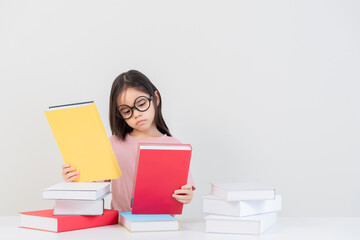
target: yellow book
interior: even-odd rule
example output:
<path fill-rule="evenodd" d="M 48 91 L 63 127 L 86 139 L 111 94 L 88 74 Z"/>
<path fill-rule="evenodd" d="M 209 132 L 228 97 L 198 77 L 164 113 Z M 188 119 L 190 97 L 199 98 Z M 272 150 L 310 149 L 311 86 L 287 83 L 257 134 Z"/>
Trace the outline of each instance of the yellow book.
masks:
<path fill-rule="evenodd" d="M 79 103 L 64 105 L 49 107 L 49 111 L 44 111 L 54 136 L 63 158 L 64 162 L 76 168 L 79 172 L 79 177 L 74 181 L 79 182 L 97 181 L 102 180 L 115 179 L 121 177 L 121 172 L 116 159 L 109 140 L 95 104 L 92 100 L 91 102 Z"/>

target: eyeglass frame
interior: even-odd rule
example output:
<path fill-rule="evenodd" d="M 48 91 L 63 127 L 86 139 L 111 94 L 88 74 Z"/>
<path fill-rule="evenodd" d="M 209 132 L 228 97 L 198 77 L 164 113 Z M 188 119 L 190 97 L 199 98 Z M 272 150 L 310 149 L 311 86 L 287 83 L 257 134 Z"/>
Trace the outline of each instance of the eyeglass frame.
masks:
<path fill-rule="evenodd" d="M 153 99 L 153 98 L 152 94 L 149 98 L 145 96 L 141 96 L 137 97 L 134 101 L 134 105 L 131 107 L 128 105 L 124 104 L 117 106 L 117 111 L 116 111 L 119 117 L 124 120 L 130 119 L 133 115 L 133 110 L 134 108 L 140 112 L 144 112 L 146 111 L 150 108 L 152 99 Z M 142 97 L 146 98 L 149 102 L 149 105 L 147 109 L 143 110 L 138 109 L 136 106 L 136 102 L 139 98 L 143 98 Z M 123 106 L 130 108 L 131 112 L 131 115 L 127 118 L 123 118 L 121 114 L 119 109 L 122 105 Z"/>

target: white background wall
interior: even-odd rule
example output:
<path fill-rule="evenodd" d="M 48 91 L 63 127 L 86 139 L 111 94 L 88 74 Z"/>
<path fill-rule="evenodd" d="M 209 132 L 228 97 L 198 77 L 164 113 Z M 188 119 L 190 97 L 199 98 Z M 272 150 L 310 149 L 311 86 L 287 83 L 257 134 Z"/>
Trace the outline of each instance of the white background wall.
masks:
<path fill-rule="evenodd" d="M 188 0 L 180 1 L 154 0 L 150 1 L 40 0 L 0 0 L 0 94 L 1 114 L 0 135 L 1 183 L 0 215 L 14 215 L 21 211 L 34 210 L 52 207 L 52 202 L 41 200 L 41 190 L 62 180 L 60 173 L 62 158 L 43 112 L 50 105 L 89 100 L 95 100 L 107 132 L 110 134 L 108 119 L 108 98 L 112 82 L 119 73 L 135 68 L 146 74 L 159 89 L 163 97 L 165 118 L 174 136 L 186 143 L 191 143 L 194 149 L 191 167 L 197 188 L 193 202 L 185 208 L 183 217 L 201 217 L 202 197 L 210 191 L 210 182 L 242 180 L 255 180 L 274 186 L 283 196 L 282 216 L 360 216 L 360 164 L 359 160 L 360 128 L 359 68 L 360 64 L 360 5 L 358 1 L 289 1 L 285 0 L 231 1 Z"/>

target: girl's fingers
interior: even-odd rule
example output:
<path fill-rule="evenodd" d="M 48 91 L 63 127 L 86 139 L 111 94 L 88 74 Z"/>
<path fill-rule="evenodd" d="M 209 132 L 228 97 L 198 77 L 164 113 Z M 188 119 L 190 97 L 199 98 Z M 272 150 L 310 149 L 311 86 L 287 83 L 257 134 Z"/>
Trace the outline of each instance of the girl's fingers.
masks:
<path fill-rule="evenodd" d="M 192 199 L 191 197 L 180 196 L 174 195 L 176 196 L 173 196 L 176 200 L 180 202 L 185 204 L 190 203 Z"/>
<path fill-rule="evenodd" d="M 185 194 L 189 195 L 192 194 L 192 191 L 188 189 L 183 190 L 185 189 L 177 189 L 179 190 L 175 190 L 174 193 L 177 194 Z"/>
<path fill-rule="evenodd" d="M 181 189 L 178 189 L 174 191 L 174 194 L 172 194 L 172 198 L 173 197 L 178 201 L 184 204 L 187 204 L 191 202 L 193 197 L 192 185 L 188 184 L 182 186 Z"/>
<path fill-rule="evenodd" d="M 79 172 L 77 171 L 72 171 L 74 172 L 70 172 L 66 174 L 66 178 L 69 178 L 79 174 Z"/>
<path fill-rule="evenodd" d="M 191 190 L 192 189 L 192 185 L 188 184 L 184 185 L 180 188 L 183 189 L 187 189 Z"/>
<path fill-rule="evenodd" d="M 77 171 L 75 171 L 75 167 L 71 167 L 69 164 L 65 163 L 63 164 L 62 165 L 62 175 L 63 179 L 67 182 L 71 182 L 75 180 L 79 175 L 79 172 Z"/>
<path fill-rule="evenodd" d="M 79 175 L 78 174 L 76 175 L 71 177 L 66 180 L 67 182 L 71 182 L 75 180 Z"/>
<path fill-rule="evenodd" d="M 192 198 L 190 195 L 180 195 L 174 194 L 172 195 L 175 199 L 180 200 L 188 200 Z"/>
<path fill-rule="evenodd" d="M 68 168 L 63 168 L 62 172 L 64 176 L 65 175 L 67 174 L 67 173 L 75 171 L 75 167 L 66 167 Z"/>

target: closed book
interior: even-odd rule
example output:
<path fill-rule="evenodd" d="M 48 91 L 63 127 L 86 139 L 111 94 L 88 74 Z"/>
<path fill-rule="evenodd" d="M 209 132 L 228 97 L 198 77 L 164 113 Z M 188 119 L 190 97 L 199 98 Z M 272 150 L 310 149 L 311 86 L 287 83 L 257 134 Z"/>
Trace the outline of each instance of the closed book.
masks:
<path fill-rule="evenodd" d="M 258 235 L 262 233 L 268 229 L 272 226 L 276 224 L 277 220 L 277 212 L 271 212 L 269 213 L 261 214 L 244 217 L 237 217 L 218 215 L 210 215 L 205 217 L 206 225 L 206 232 L 217 233 L 224 233 L 241 234 Z"/>
<path fill-rule="evenodd" d="M 140 143 L 138 150 L 138 154 L 135 173 L 134 184 L 132 195 L 132 214 L 182 214 L 183 204 L 176 200 L 172 195 L 176 190 L 187 184 L 192 148 L 190 144 L 150 144 Z"/>
<path fill-rule="evenodd" d="M 133 214 L 130 212 L 119 212 L 119 218 L 120 218 L 119 222 L 127 229 L 131 232 L 159 231 L 176 231 L 180 230 L 180 222 L 174 217 L 168 214 Z"/>
<path fill-rule="evenodd" d="M 79 176 L 73 181 L 78 182 L 84 182 L 105 180 L 118 178 L 122 175 L 116 159 L 98 111 L 94 102 L 81 103 L 62 105 L 49 107 L 45 114 L 59 149 L 63 158 L 64 162 L 75 168 L 79 172 Z"/>
<path fill-rule="evenodd" d="M 30 229 L 47 231 L 52 232 L 62 232 L 89 228 L 102 226 L 116 224 L 118 223 L 118 211 L 114 210 L 110 210 L 106 209 L 103 215 L 90 216 L 78 215 L 53 215 L 53 209 L 46 210 L 34 211 L 20 213 L 20 228 L 26 228 Z"/>
<path fill-rule="evenodd" d="M 271 187 L 260 184 L 255 183 L 239 182 L 233 182 L 229 183 L 211 183 L 211 194 L 219 197 L 223 199 L 228 201 L 245 200 L 258 200 L 275 199 L 275 189 Z"/>
<path fill-rule="evenodd" d="M 42 191 L 42 198 L 45 200 L 95 200 L 99 199 L 110 192 L 110 182 L 88 182 L 84 183 L 80 182 L 62 182 L 47 188 Z"/>
<path fill-rule="evenodd" d="M 281 195 L 276 194 L 275 199 L 261 200 L 257 200 L 227 201 L 213 195 L 205 196 L 203 198 L 203 213 L 217 214 L 231 216 L 246 216 L 270 212 L 281 211 Z"/>
<path fill-rule="evenodd" d="M 104 197 L 111 193 L 107 194 L 102 196 L 100 199 L 96 200 L 55 200 L 54 213 L 52 214 L 57 215 L 102 215 L 104 212 Z"/>

